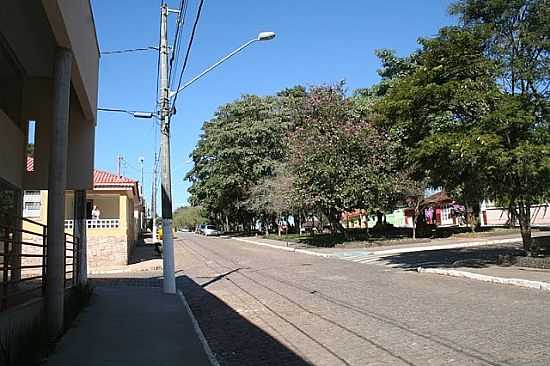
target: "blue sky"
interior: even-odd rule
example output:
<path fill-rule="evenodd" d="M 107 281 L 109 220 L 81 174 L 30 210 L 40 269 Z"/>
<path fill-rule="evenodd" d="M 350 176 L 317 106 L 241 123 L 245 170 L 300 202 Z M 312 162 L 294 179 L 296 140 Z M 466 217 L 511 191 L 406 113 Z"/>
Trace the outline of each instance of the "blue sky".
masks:
<path fill-rule="evenodd" d="M 356 88 L 369 86 L 378 81 L 376 70 L 380 67 L 373 51 L 380 48 L 395 49 L 399 55 L 405 55 L 417 48 L 417 38 L 434 36 L 439 28 L 456 22 L 446 12 L 451 0 L 390 0 L 376 1 L 282 0 L 278 1 L 238 0 L 233 1 L 205 0 L 187 70 L 183 79 L 188 80 L 229 52 L 255 36 L 261 31 L 275 31 L 278 37 L 273 41 L 257 43 L 187 89 L 177 98 L 177 113 L 172 120 L 172 180 L 174 208 L 187 204 L 189 183 L 182 180 L 191 165 L 187 161 L 200 135 L 202 123 L 212 117 L 218 106 L 239 98 L 243 94 L 269 95 L 286 87 L 330 83 L 345 80 L 350 91 Z M 150 202 L 153 155 L 158 146 L 158 126 L 151 120 L 134 119 L 126 114 L 98 112 L 95 167 L 114 172 L 116 168 L 116 155 L 123 154 L 126 162 L 123 173 L 127 176 L 139 179 L 139 156 L 145 159 L 145 190 L 147 201 Z M 157 54 L 153 51 L 120 55 L 103 55 L 100 62 L 99 106 L 150 111 L 155 107 Z M 157 46 L 159 34 L 159 0 L 92 0 L 100 47 L 102 51 Z M 188 16 L 184 34 L 187 41 L 199 0 L 189 0 Z M 176 9 L 180 0 L 168 0 L 168 5 Z M 171 16 L 168 30 L 174 31 L 175 17 Z"/>

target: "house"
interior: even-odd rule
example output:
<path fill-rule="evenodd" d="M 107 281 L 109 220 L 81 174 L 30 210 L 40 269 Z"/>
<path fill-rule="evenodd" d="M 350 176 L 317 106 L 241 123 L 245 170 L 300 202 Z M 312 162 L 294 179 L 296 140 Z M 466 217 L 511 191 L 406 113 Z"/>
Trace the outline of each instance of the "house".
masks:
<path fill-rule="evenodd" d="M 143 201 L 138 188 L 138 181 L 99 170 L 94 170 L 93 189 L 87 190 L 85 211 L 86 221 L 87 251 L 87 265 L 89 269 L 105 266 L 127 265 L 139 235 L 142 230 L 143 216 Z M 41 191 L 25 190 L 23 200 L 23 217 L 41 223 L 47 223 L 47 191 Z M 64 228 L 67 233 L 71 233 L 74 228 L 74 193 L 70 191 L 65 191 L 65 215 Z M 30 232 L 36 224 L 29 222 L 23 222 L 23 229 Z M 100 213 L 99 219 L 91 216 L 94 207 L 98 209 Z M 35 237 L 24 233 L 23 235 L 24 241 L 33 241 Z M 28 247 L 25 253 L 36 254 L 36 247 Z M 33 263 L 33 258 L 27 258 L 27 264 Z M 32 159 L 29 159 L 28 165 L 32 164 Z"/>
<path fill-rule="evenodd" d="M 440 227 L 458 226 L 462 224 L 459 215 L 457 215 L 457 205 L 452 197 L 450 197 L 446 191 L 441 191 L 424 198 L 420 205 L 421 208 L 424 212 L 425 221 L 429 224 L 434 224 Z M 414 211 L 413 209 L 405 209 L 405 222 L 407 225 L 411 224 L 412 228 L 412 223 Z"/>
<path fill-rule="evenodd" d="M 460 209 L 462 206 L 458 205 L 445 191 L 441 191 L 424 198 L 420 204 L 420 208 L 425 220 L 429 224 L 434 224 L 440 227 L 458 226 L 463 225 L 461 218 Z M 371 228 L 375 226 L 378 220 L 377 215 L 369 214 L 364 210 L 355 210 L 350 212 L 344 212 L 342 215 L 342 222 L 345 227 L 350 228 Z M 413 228 L 414 208 L 402 207 L 394 210 L 390 213 L 384 214 L 383 219 L 385 223 L 393 225 L 395 227 L 404 227 Z"/>
<path fill-rule="evenodd" d="M 519 224 L 518 220 L 513 220 L 508 209 L 497 206 L 493 201 L 483 201 L 481 207 L 480 220 L 481 226 L 518 226 Z M 550 226 L 550 203 L 542 203 L 542 204 L 531 205 L 531 226 L 546 227 Z"/>
<path fill-rule="evenodd" d="M 0 15 L 0 255 L 3 273 L 0 289 L 0 336 L 5 344 L 11 344 L 16 337 L 34 324 L 44 325 L 50 340 L 55 340 L 62 333 L 65 300 L 74 294 L 73 286 L 86 283 L 86 261 L 80 256 L 85 255 L 86 242 L 81 220 L 85 191 L 93 188 L 93 175 L 98 84 L 99 52 L 93 16 L 89 0 L 70 1 L 58 0 L 25 1 L 17 0 L 3 0 Z M 34 223 L 34 229 L 25 234 L 34 235 L 36 243 L 22 241 L 22 225 L 32 219 L 22 218 L 23 206 L 28 213 L 36 213 L 38 209 L 37 196 L 23 200 L 23 190 L 47 192 L 49 204 L 47 223 Z M 67 190 L 74 192 L 77 223 L 72 234 L 64 231 L 64 194 Z M 26 256 L 25 248 L 38 247 L 42 252 L 33 256 Z M 21 265 L 30 258 L 40 262 L 31 268 Z M 27 166 L 26 159 L 35 156 L 32 166 Z M 40 274 L 28 275 L 39 268 Z"/>

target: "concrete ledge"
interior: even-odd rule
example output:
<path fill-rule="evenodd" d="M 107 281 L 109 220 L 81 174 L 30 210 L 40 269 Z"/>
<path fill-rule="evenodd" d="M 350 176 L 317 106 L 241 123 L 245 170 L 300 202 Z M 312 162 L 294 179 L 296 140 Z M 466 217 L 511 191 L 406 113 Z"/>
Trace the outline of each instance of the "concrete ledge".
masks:
<path fill-rule="evenodd" d="M 188 314 L 191 319 L 194 329 L 203 347 L 203 349 L 207 355 L 210 362 L 212 366 L 220 366 L 220 365 L 210 347 L 201 329 L 199 324 L 194 315 L 182 291 L 178 290 L 177 289 L 177 293 L 181 300 Z"/>
<path fill-rule="evenodd" d="M 417 273 L 429 273 L 469 279 L 498 284 L 512 285 L 515 286 L 536 289 L 546 291 L 550 291 L 550 283 L 539 281 L 535 281 L 522 279 L 498 277 L 463 271 L 449 269 L 433 268 L 429 268 L 417 267 Z"/>
<path fill-rule="evenodd" d="M 281 250 L 290 252 L 294 252 L 304 254 L 322 257 L 326 258 L 335 257 L 331 254 L 327 253 L 322 253 L 311 251 L 304 249 L 299 249 L 283 246 L 276 245 L 272 244 L 264 243 L 257 241 L 235 237 L 231 239 L 239 241 L 257 245 L 264 246 Z"/>
<path fill-rule="evenodd" d="M 91 268 L 88 272 L 89 275 L 110 274 L 124 273 L 139 272 L 151 271 L 162 270 L 162 259 L 154 259 L 134 264 L 121 266 L 111 266 Z"/>

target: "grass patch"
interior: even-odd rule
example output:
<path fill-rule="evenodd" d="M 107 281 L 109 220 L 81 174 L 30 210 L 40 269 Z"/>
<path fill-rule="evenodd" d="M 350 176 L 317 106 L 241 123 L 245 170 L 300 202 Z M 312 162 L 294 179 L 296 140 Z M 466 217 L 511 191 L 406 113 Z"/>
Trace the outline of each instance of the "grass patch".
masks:
<path fill-rule="evenodd" d="M 417 239 L 412 239 L 412 229 L 408 228 L 396 228 L 388 225 L 382 228 L 373 228 L 367 231 L 366 229 L 348 229 L 347 236 L 342 233 L 330 234 L 289 234 L 280 236 L 273 234 L 263 237 L 269 239 L 302 244 L 308 246 L 324 248 L 331 247 L 370 247 L 428 242 L 430 239 L 447 238 L 455 238 L 459 239 L 470 238 L 480 238 L 503 235 L 520 234 L 519 229 L 515 228 L 494 228 L 484 227 L 475 232 L 471 232 L 469 228 L 458 227 L 446 228 L 437 228 L 434 226 L 426 226 L 417 229 Z"/>

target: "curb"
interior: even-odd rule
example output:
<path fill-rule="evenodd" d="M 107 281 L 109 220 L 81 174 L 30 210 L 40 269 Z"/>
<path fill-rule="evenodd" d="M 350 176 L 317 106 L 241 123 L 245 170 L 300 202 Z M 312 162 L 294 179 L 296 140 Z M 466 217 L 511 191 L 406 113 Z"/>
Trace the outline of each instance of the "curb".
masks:
<path fill-rule="evenodd" d="M 154 271 L 163 270 L 161 265 L 156 265 L 151 267 L 131 268 L 116 268 L 109 270 L 89 270 L 88 275 L 112 274 L 129 273 L 143 272 Z"/>
<path fill-rule="evenodd" d="M 373 256 L 387 256 L 395 254 L 414 252 L 451 249 L 464 248 L 498 244 L 515 243 L 522 239 L 512 238 L 510 239 L 501 239 L 482 241 L 464 242 L 453 244 L 444 244 L 420 247 L 398 248 L 385 250 L 371 251 L 368 253 Z M 303 249 L 290 248 L 272 244 L 264 243 L 252 240 L 235 237 L 226 237 L 239 241 L 273 248 L 281 250 L 328 258 L 336 258 L 340 259 L 336 253 L 321 253 Z"/>
<path fill-rule="evenodd" d="M 247 239 L 239 238 L 234 237 L 236 238 L 232 238 L 232 239 L 243 242 L 254 244 L 256 245 L 269 247 L 290 252 L 294 252 L 304 254 L 322 257 L 326 258 L 333 257 L 332 254 L 315 252 L 303 249 L 299 249 L 287 247 L 280 246 L 272 244 L 264 243 Z"/>
<path fill-rule="evenodd" d="M 398 248 L 386 250 L 380 250 L 370 251 L 371 254 L 383 256 L 403 253 L 438 250 L 452 249 L 473 247 L 499 244 L 516 243 L 522 240 L 513 238 L 511 239 L 500 239 L 483 241 L 465 242 L 458 243 L 454 244 L 446 244 L 432 245 L 424 246 L 404 248 Z"/>
<path fill-rule="evenodd" d="M 177 290 L 177 293 L 181 300 L 186 310 L 192 321 L 193 327 L 196 333 L 197 334 L 205 352 L 212 366 L 220 366 L 220 365 L 214 354 L 211 349 L 201 329 L 199 324 L 192 311 L 185 297 L 185 296 L 181 290 Z"/>
<path fill-rule="evenodd" d="M 497 284 L 513 285 L 514 286 L 535 289 L 545 291 L 550 291 L 550 283 L 539 281 L 535 281 L 522 279 L 498 277 L 480 274 L 464 271 L 444 269 L 434 268 L 429 268 L 417 267 L 417 273 L 429 273 L 461 278 L 471 279 L 486 282 Z"/>

